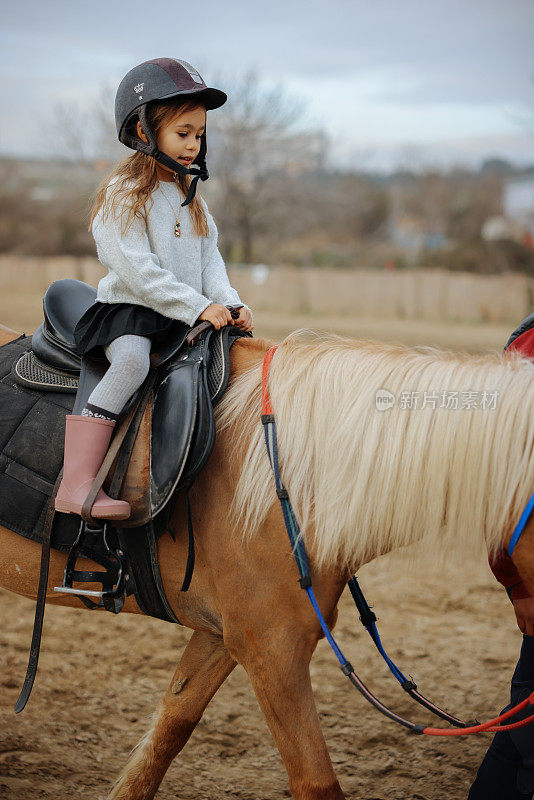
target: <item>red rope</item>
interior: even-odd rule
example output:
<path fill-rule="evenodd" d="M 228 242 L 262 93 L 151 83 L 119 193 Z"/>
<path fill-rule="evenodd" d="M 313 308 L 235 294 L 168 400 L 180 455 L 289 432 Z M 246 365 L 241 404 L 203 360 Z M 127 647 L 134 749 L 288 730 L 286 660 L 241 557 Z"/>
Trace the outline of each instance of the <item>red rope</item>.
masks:
<path fill-rule="evenodd" d="M 534 691 L 527 698 L 514 707 L 493 719 L 481 724 L 465 728 L 454 729 L 426 728 L 422 731 L 425 734 L 433 736 L 459 736 L 472 734 L 482 732 L 501 732 L 504 730 L 522 727 L 534 720 L 534 715 L 507 726 L 500 726 L 499 723 L 515 715 L 528 705 L 534 705 Z"/>
<path fill-rule="evenodd" d="M 267 386 L 269 368 L 273 357 L 278 345 L 273 345 L 267 352 L 264 358 L 262 374 L 262 415 L 269 415 L 273 414 L 273 411 Z"/>
<path fill-rule="evenodd" d="M 506 725 L 501 725 L 489 728 L 488 731 L 491 732 L 501 732 L 515 729 L 523 727 L 530 724 L 534 721 L 534 714 L 517 722 Z"/>

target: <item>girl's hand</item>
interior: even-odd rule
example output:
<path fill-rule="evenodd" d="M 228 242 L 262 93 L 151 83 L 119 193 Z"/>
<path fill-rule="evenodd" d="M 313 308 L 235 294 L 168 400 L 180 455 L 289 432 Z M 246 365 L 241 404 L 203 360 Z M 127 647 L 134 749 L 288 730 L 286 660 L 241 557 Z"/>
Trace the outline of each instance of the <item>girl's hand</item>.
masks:
<path fill-rule="evenodd" d="M 223 304 L 212 303 L 199 315 L 198 319 L 203 321 L 205 320 L 210 322 L 216 330 L 218 330 L 228 324 L 234 325 L 234 321 L 231 316 L 230 312 Z"/>
<path fill-rule="evenodd" d="M 235 325 L 241 330 L 248 332 L 252 331 L 254 326 L 251 311 L 250 313 L 249 309 L 243 306 L 239 311 L 239 317 L 235 321 Z"/>

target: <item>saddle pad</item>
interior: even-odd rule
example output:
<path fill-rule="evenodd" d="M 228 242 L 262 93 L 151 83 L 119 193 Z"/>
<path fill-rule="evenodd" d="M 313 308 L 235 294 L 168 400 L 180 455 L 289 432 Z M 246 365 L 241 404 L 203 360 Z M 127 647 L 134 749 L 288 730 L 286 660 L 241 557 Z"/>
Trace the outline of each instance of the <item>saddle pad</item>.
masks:
<path fill-rule="evenodd" d="M 41 543 L 43 526 L 50 495 L 62 464 L 65 417 L 72 409 L 75 397 L 71 394 L 23 389 L 14 380 L 13 366 L 31 348 L 31 337 L 23 337 L 0 347 L 0 525 L 36 543 Z M 118 533 L 120 544 L 125 554 L 127 568 L 126 593 L 135 595 L 139 607 L 146 615 L 172 622 L 178 622 L 165 598 L 156 558 L 155 540 L 164 530 L 164 520 L 157 520 L 154 524 Z M 68 554 L 77 536 L 81 519 L 74 515 L 57 514 L 54 519 L 51 547 Z M 106 566 L 107 556 L 101 537 L 92 537 L 92 542 L 83 546 L 80 554 Z"/>
<path fill-rule="evenodd" d="M 39 541 L 49 497 L 62 465 L 65 417 L 72 409 L 75 395 L 58 392 L 23 389 L 15 380 L 12 366 L 31 348 L 31 337 L 22 336 L 18 339 L 0 347 L 0 524 L 34 541 Z M 79 526 L 78 518 L 57 514 L 54 525 L 54 548 L 67 551 L 75 537 Z"/>

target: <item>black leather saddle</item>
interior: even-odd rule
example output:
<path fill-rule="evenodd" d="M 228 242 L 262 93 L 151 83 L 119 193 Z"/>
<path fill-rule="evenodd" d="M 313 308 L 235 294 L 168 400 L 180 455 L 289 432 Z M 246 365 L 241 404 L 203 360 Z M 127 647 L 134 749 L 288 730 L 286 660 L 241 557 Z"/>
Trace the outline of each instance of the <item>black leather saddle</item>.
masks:
<path fill-rule="evenodd" d="M 81 368 L 81 358 L 76 352 L 74 337 L 74 330 L 78 321 L 96 300 L 97 293 L 95 288 L 81 281 L 73 279 L 63 279 L 50 284 L 43 298 L 43 322 L 32 335 L 32 348 L 35 358 L 42 364 L 71 375 L 79 375 Z M 192 329 L 183 322 L 182 335 L 162 349 L 152 361 L 156 365 L 165 362 L 181 347 L 186 336 Z"/>
<path fill-rule="evenodd" d="M 184 322 L 176 338 L 151 356 L 152 366 L 146 382 L 131 399 L 123 414 L 135 404 L 140 394 L 146 392 L 141 412 L 149 405 L 150 432 L 137 447 L 147 451 L 150 477 L 146 490 L 127 498 L 132 504 L 132 517 L 120 524 L 127 527 L 145 524 L 163 510 L 177 489 L 191 482 L 208 458 L 213 448 L 215 433 L 213 406 L 219 401 L 228 383 L 230 366 L 229 351 L 236 337 L 243 334 L 231 325 L 217 331 L 207 324 L 192 328 Z M 14 367 L 14 379 L 24 386 L 40 391 L 77 392 L 72 413 L 80 413 L 94 387 L 110 365 L 106 359 L 80 358 L 75 351 L 74 330 L 79 319 L 96 300 L 96 289 L 75 279 L 63 279 L 50 285 L 43 298 L 44 320 L 32 336 L 32 348 L 21 357 Z M 138 484 L 134 473 L 127 473 L 126 485 Z M 135 437 L 129 437 L 130 453 L 135 447 Z M 136 502 L 141 495 L 150 502 Z M 147 381 L 152 390 L 146 394 Z"/>

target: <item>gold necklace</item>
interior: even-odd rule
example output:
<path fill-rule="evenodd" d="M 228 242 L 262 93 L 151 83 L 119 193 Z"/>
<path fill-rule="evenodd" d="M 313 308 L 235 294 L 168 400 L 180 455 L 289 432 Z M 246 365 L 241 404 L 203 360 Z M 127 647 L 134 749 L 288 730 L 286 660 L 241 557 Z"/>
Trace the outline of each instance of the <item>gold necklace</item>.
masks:
<path fill-rule="evenodd" d="M 181 204 L 180 207 L 180 211 L 178 212 L 178 216 L 176 216 L 176 212 L 174 207 L 164 192 L 160 181 L 159 187 L 163 195 L 167 201 L 172 210 L 175 217 L 174 235 L 177 237 L 181 237 L 181 229 L 180 225 L 179 218 L 181 211 Z"/>

